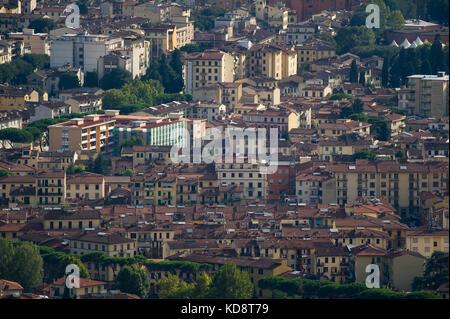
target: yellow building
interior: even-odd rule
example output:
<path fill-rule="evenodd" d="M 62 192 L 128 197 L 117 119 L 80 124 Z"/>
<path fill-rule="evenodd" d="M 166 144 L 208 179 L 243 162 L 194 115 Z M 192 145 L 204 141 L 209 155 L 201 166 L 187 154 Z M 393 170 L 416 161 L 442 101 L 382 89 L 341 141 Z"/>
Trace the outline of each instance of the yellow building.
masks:
<path fill-rule="evenodd" d="M 39 102 L 39 93 L 34 90 L 28 91 L 21 88 L 10 87 L 4 86 L 0 86 L 0 111 L 23 110 L 25 107 L 26 102 Z"/>
<path fill-rule="evenodd" d="M 82 235 L 77 235 L 69 239 L 70 254 L 77 254 L 81 255 L 93 252 L 102 252 L 106 255 L 112 257 L 133 257 L 137 255 L 137 245 L 136 240 L 127 238 L 118 234 L 113 233 L 99 232 L 94 231 L 81 234 Z"/>
<path fill-rule="evenodd" d="M 44 230 L 62 230 L 60 229 L 69 230 L 74 229 L 83 230 L 86 228 L 93 228 L 97 229 L 100 227 L 101 219 L 100 213 L 97 211 L 76 211 L 54 210 L 50 210 L 44 217 L 43 224 Z"/>
<path fill-rule="evenodd" d="M 75 199 L 96 200 L 101 199 L 105 197 L 105 184 L 104 175 L 86 172 L 78 174 L 71 175 L 67 175 L 66 182 L 66 193 L 67 199 Z"/>
<path fill-rule="evenodd" d="M 145 34 L 145 40 L 149 41 L 149 50 L 150 48 L 149 57 L 150 59 L 155 58 L 159 58 L 163 54 L 167 54 L 172 51 L 177 47 L 177 27 L 174 25 L 162 24 L 157 26 L 149 28 L 144 28 Z"/>
<path fill-rule="evenodd" d="M 348 282 L 351 271 L 350 253 L 346 248 L 339 246 L 330 246 L 326 244 L 322 247 L 318 245 L 312 257 L 312 273 L 316 275 L 321 279 L 324 279 L 339 283 L 344 283 Z"/>
<path fill-rule="evenodd" d="M 66 197 L 66 176 L 65 171 L 41 171 L 36 174 L 36 188 L 38 200 L 38 205 L 59 205 L 63 204 Z"/>
<path fill-rule="evenodd" d="M 90 294 L 95 294 L 106 293 L 106 287 L 107 283 L 105 282 L 88 279 L 83 278 L 79 278 L 79 288 L 74 288 L 68 289 L 69 295 L 72 298 L 78 298 Z M 62 277 L 50 285 L 50 298 L 62 298 L 66 289 L 66 277 Z"/>
<path fill-rule="evenodd" d="M 304 43 L 300 45 L 296 45 L 295 49 L 297 52 L 298 61 L 298 65 L 299 69 L 303 69 L 305 65 L 317 60 L 326 59 L 336 56 L 336 52 L 334 47 L 323 41 L 311 40 Z"/>
<path fill-rule="evenodd" d="M 423 230 L 415 230 L 407 232 L 406 239 L 406 247 L 407 249 L 420 254 L 428 258 L 432 255 L 434 251 L 449 252 L 449 235 L 448 230 L 433 231 Z"/>

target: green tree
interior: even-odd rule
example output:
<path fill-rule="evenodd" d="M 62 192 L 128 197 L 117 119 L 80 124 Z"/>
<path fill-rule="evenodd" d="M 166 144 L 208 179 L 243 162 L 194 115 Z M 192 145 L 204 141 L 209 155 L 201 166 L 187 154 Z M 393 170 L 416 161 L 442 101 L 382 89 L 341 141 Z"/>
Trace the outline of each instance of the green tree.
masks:
<path fill-rule="evenodd" d="M 250 280 L 249 274 L 247 272 L 238 270 L 235 264 L 226 264 L 220 268 L 213 278 L 211 289 L 211 297 L 218 299 L 248 299 L 252 297 L 253 290 L 253 286 Z"/>
<path fill-rule="evenodd" d="M 98 72 L 95 70 L 91 72 L 86 72 L 86 76 L 84 82 L 84 87 L 98 87 L 99 82 L 98 77 Z"/>
<path fill-rule="evenodd" d="M 9 171 L 4 169 L 0 169 L 0 177 L 9 176 L 14 174 Z"/>
<path fill-rule="evenodd" d="M 372 152 L 367 151 L 363 150 L 365 151 L 360 151 L 353 154 L 352 156 L 352 160 L 354 161 L 357 159 L 365 159 L 374 160 L 376 156 L 376 154 Z"/>
<path fill-rule="evenodd" d="M 386 23 L 386 27 L 388 27 L 392 29 L 397 30 L 403 29 L 405 22 L 405 20 L 400 10 L 394 10 L 389 13 Z"/>
<path fill-rule="evenodd" d="M 400 10 L 404 18 L 409 19 L 416 18 L 417 16 L 417 7 L 415 1 L 416 0 L 384 0 L 386 4 L 390 9 L 392 11 L 396 10 Z"/>
<path fill-rule="evenodd" d="M 71 72 L 66 72 L 68 73 L 63 73 L 60 77 L 59 83 L 58 86 L 60 90 L 62 90 L 76 88 L 80 87 L 80 83 L 78 77 L 75 73 Z"/>
<path fill-rule="evenodd" d="M 362 84 L 360 85 L 365 86 L 365 72 L 363 71 L 362 70 L 359 74 L 359 84 Z"/>
<path fill-rule="evenodd" d="M 128 97 L 123 91 L 116 89 L 112 89 L 107 91 L 103 97 L 102 102 L 104 108 L 107 109 L 115 109 L 115 107 L 122 105 L 128 101 Z"/>
<path fill-rule="evenodd" d="M 443 55 L 442 44 L 440 40 L 440 36 L 436 35 L 435 39 L 432 46 L 431 47 L 430 55 L 431 67 L 432 74 L 436 74 L 437 72 L 442 70 L 443 66 Z"/>
<path fill-rule="evenodd" d="M 121 145 L 121 148 L 126 147 L 131 147 L 135 145 L 144 145 L 145 143 L 144 139 L 142 137 L 138 136 L 132 136 L 131 138 L 124 141 L 123 142 Z"/>
<path fill-rule="evenodd" d="M 192 292 L 193 297 L 197 299 L 204 299 L 209 297 L 211 287 L 212 283 L 212 279 L 211 278 L 207 273 L 203 272 L 197 279 L 194 285 Z"/>
<path fill-rule="evenodd" d="M 8 266 L 7 274 L 5 279 L 17 282 L 21 284 L 25 291 L 30 292 L 32 288 L 42 284 L 43 278 L 43 261 L 38 249 L 29 243 L 22 243 L 19 245 L 13 247 L 10 261 L 12 262 Z"/>
<path fill-rule="evenodd" d="M 79 8 L 80 14 L 83 15 L 87 15 L 88 13 L 88 1 L 86 0 L 80 0 L 82 1 L 78 1 L 77 4 Z"/>
<path fill-rule="evenodd" d="M 39 19 L 32 20 L 29 24 L 28 28 L 33 29 L 34 29 L 35 33 L 48 33 L 56 27 L 56 24 L 52 19 L 48 18 L 37 18 Z"/>
<path fill-rule="evenodd" d="M 103 90 L 118 89 L 122 88 L 125 84 L 131 82 L 132 80 L 132 74 L 128 71 L 121 69 L 113 69 L 112 71 L 104 75 L 104 76 L 100 81 L 100 86 Z"/>
<path fill-rule="evenodd" d="M 354 113 L 350 115 L 349 118 L 355 121 L 366 122 L 368 122 L 369 117 L 367 115 L 360 113 Z"/>
<path fill-rule="evenodd" d="M 375 45 L 375 35 L 373 31 L 365 26 L 347 26 L 340 29 L 337 34 L 335 39 L 337 44 L 337 53 L 342 54 L 348 52 L 356 47 L 371 47 Z"/>
<path fill-rule="evenodd" d="M 383 62 L 382 73 L 382 86 L 384 87 L 388 87 L 389 79 L 389 64 L 390 62 L 388 58 L 385 58 Z"/>
<path fill-rule="evenodd" d="M 432 20 L 438 22 L 442 24 L 448 25 L 449 21 L 449 0 L 427 0 L 427 10 L 429 15 Z"/>
<path fill-rule="evenodd" d="M 17 143 L 24 143 L 31 142 L 35 139 L 34 138 L 32 134 L 26 130 L 15 128 L 8 128 L 0 130 L 0 140 L 9 140 L 10 142 Z"/>
<path fill-rule="evenodd" d="M 105 166 L 105 161 L 102 153 L 98 153 L 98 154 L 94 161 L 93 171 L 98 174 L 104 174 Z"/>
<path fill-rule="evenodd" d="M 186 52 L 189 54 L 193 53 L 202 52 L 206 49 L 205 48 L 197 44 L 191 43 L 190 44 L 186 44 L 186 45 L 180 48 L 180 51 Z"/>
<path fill-rule="evenodd" d="M 449 279 L 449 257 L 448 253 L 441 252 L 436 250 L 429 259 L 427 259 L 423 276 L 414 278 L 413 285 L 412 283 L 413 290 L 419 290 L 423 289 L 430 290 L 434 290 L 444 283 L 448 283 Z"/>
<path fill-rule="evenodd" d="M 120 271 L 117 276 L 116 281 L 116 286 L 120 291 L 137 295 L 142 298 L 147 298 L 150 287 L 150 281 L 147 273 L 144 268 L 139 268 L 135 265 L 130 266 L 124 266 Z"/>
<path fill-rule="evenodd" d="M 389 126 L 385 120 L 381 118 L 369 118 L 369 123 L 373 126 L 371 127 L 371 131 L 375 136 L 375 138 L 381 141 L 389 141 L 391 136 L 391 130 Z"/>
<path fill-rule="evenodd" d="M 353 113 L 362 113 L 364 104 L 361 99 L 357 98 L 353 101 L 352 105 L 352 109 Z"/>
<path fill-rule="evenodd" d="M 72 164 L 67 168 L 66 173 L 69 175 L 71 175 L 79 173 L 84 172 L 86 169 L 85 165 L 81 164 Z"/>
<path fill-rule="evenodd" d="M 357 83 L 358 81 L 358 70 L 357 65 L 355 60 L 353 60 L 351 64 L 349 77 L 349 81 L 352 83 Z"/>

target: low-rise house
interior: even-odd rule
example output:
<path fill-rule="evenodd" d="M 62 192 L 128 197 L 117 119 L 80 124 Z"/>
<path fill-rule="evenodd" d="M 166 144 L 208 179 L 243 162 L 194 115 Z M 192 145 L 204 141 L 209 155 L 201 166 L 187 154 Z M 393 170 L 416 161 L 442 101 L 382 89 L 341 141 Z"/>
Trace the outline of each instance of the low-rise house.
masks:
<path fill-rule="evenodd" d="M 66 277 L 62 277 L 54 282 L 50 285 L 50 298 L 63 298 L 66 290 L 67 289 L 68 293 L 68 297 L 73 298 L 79 298 L 86 295 L 91 294 L 97 294 L 106 292 L 106 288 L 107 282 L 92 280 L 91 279 L 79 278 L 79 288 L 75 287 L 70 289 L 67 288 L 66 284 Z"/>

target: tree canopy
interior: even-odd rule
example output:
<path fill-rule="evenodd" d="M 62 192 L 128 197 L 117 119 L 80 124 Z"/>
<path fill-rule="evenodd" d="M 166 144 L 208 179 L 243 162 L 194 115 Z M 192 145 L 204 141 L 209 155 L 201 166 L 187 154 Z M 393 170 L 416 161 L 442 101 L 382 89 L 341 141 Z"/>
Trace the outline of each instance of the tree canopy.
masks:
<path fill-rule="evenodd" d="M 137 295 L 142 298 L 146 298 L 148 295 L 150 287 L 150 280 L 145 268 L 138 268 L 135 264 L 130 266 L 124 266 L 120 271 L 117 276 L 116 281 L 116 286 L 120 291 Z"/>

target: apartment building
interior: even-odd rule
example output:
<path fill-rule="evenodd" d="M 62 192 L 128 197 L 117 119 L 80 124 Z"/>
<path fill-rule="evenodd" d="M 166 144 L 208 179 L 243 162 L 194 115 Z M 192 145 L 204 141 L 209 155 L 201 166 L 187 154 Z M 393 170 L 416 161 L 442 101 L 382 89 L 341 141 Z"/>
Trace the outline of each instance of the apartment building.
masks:
<path fill-rule="evenodd" d="M 48 33 L 35 33 L 33 29 L 25 29 L 21 32 L 8 33 L 8 39 L 22 40 L 25 46 L 31 49 L 30 54 L 41 54 L 50 55 L 50 44 L 48 40 Z"/>
<path fill-rule="evenodd" d="M 355 164 L 338 164 L 327 167 L 335 172 L 336 180 L 337 203 L 341 205 L 348 203 L 353 203 L 358 197 L 365 196 L 373 196 L 386 199 L 398 212 L 403 217 L 410 216 L 418 213 L 419 207 L 419 194 L 423 191 L 445 191 L 448 187 L 448 163 L 432 163 L 428 162 L 423 164 L 411 163 L 401 163 L 389 161 L 374 162 L 370 162 L 366 160 L 357 160 Z"/>
<path fill-rule="evenodd" d="M 371 124 L 355 121 L 348 119 L 339 119 L 334 123 L 329 123 L 319 124 L 317 130 L 318 135 L 322 136 L 337 137 L 343 135 L 355 133 L 361 134 L 370 135 Z"/>
<path fill-rule="evenodd" d="M 221 83 L 217 83 L 209 84 L 199 88 L 195 89 L 193 93 L 193 99 L 197 101 L 211 101 L 224 104 L 228 110 L 234 110 L 237 105 L 241 99 L 243 92 L 242 87 L 242 83 L 230 82 L 225 82 Z"/>
<path fill-rule="evenodd" d="M 247 70 L 247 74 L 251 77 L 261 77 L 272 78 L 278 80 L 283 79 L 283 51 L 282 47 L 271 43 L 267 44 L 257 44 L 251 47 L 247 52 L 246 64 Z M 289 54 L 287 49 L 285 54 Z"/>
<path fill-rule="evenodd" d="M 409 100 L 408 98 L 407 110 L 408 114 L 412 114 L 427 117 L 432 117 L 439 118 L 449 115 L 449 76 L 444 73 L 439 71 L 437 75 L 414 75 L 408 76 Z"/>
<path fill-rule="evenodd" d="M 171 229 L 160 228 L 156 228 L 152 225 L 144 225 L 146 224 L 128 228 L 126 237 L 137 241 L 137 246 L 138 250 L 145 251 L 145 255 L 151 258 L 163 258 L 168 257 L 163 254 L 163 248 L 166 242 L 170 242 L 174 240 L 175 230 Z"/>
<path fill-rule="evenodd" d="M 35 174 L 36 182 L 36 188 L 38 200 L 39 205 L 60 205 L 65 202 L 66 194 L 66 171 L 41 171 Z"/>
<path fill-rule="evenodd" d="M 83 117 L 85 118 L 77 118 L 61 123 L 49 126 L 49 151 L 68 150 L 76 151 L 83 150 L 93 150 L 107 154 L 113 150 L 113 132 L 115 120 L 102 115 L 94 114 Z"/>
<path fill-rule="evenodd" d="M 85 93 L 87 94 L 78 95 L 64 101 L 65 102 L 59 102 L 71 106 L 71 112 L 76 113 L 92 113 L 102 109 L 102 102 L 103 94 L 91 94 Z"/>
<path fill-rule="evenodd" d="M 266 201 L 268 193 L 267 178 L 265 175 L 260 173 L 260 168 L 258 164 L 244 163 L 217 163 L 216 166 L 217 178 L 219 182 L 219 185 L 243 185 L 243 200 L 259 200 Z"/>
<path fill-rule="evenodd" d="M 448 230 L 434 230 L 422 229 L 420 230 L 408 231 L 406 235 L 406 247 L 407 249 L 420 254 L 425 257 L 430 258 L 433 252 L 437 251 L 449 253 L 449 234 Z"/>
<path fill-rule="evenodd" d="M 100 213 L 97 211 L 70 211 L 62 209 L 54 209 L 49 211 L 44 215 L 43 222 L 43 226 L 44 230 L 70 230 L 77 229 L 82 231 L 86 228 L 94 228 L 98 229 L 100 227 L 101 219 Z"/>
<path fill-rule="evenodd" d="M 226 105 L 222 104 L 211 103 L 199 101 L 193 105 L 191 109 L 190 108 L 186 115 L 189 118 L 196 118 L 205 119 L 208 121 L 213 121 L 217 119 L 220 119 L 226 115 Z"/>
<path fill-rule="evenodd" d="M 118 116 L 112 133 L 113 134 L 114 150 L 115 154 L 119 154 L 121 146 L 124 141 L 133 137 L 134 136 L 138 136 L 144 139 L 145 145 L 162 146 L 169 146 L 176 145 L 181 146 L 188 142 L 185 135 L 183 134 L 186 130 L 192 134 L 192 122 L 190 119 L 182 118 L 172 120 L 163 118 L 145 119 L 141 117 L 137 117 L 129 124 L 124 124 L 120 123 L 125 116 Z"/>
<path fill-rule="evenodd" d="M 293 45 L 301 44 L 308 40 L 313 39 L 314 35 L 316 31 L 316 26 L 312 24 L 306 23 L 300 23 L 298 24 L 289 24 L 285 30 L 280 30 L 276 38 L 276 42 L 280 44 L 284 44 Z"/>
<path fill-rule="evenodd" d="M 67 34 L 52 41 L 50 52 L 50 64 L 51 68 L 61 67 L 67 64 L 71 65 L 73 67 L 80 67 L 85 72 L 92 72 L 98 68 L 97 62 L 100 57 L 106 55 L 113 50 L 124 46 L 124 40 L 120 38 L 109 38 L 105 35 L 92 35 L 85 33 L 81 33 L 79 34 Z"/>
<path fill-rule="evenodd" d="M 221 82 L 233 82 L 235 73 L 234 68 L 234 60 L 233 56 L 225 52 L 215 49 L 211 49 L 203 52 L 189 55 L 185 58 L 184 68 L 183 72 L 184 74 L 185 92 L 191 94 L 192 94 L 195 89 L 209 84 Z"/>
<path fill-rule="evenodd" d="M 98 65 L 97 69 L 98 75 L 98 79 L 101 80 L 104 76 L 110 72 L 115 69 L 119 69 L 127 71 L 131 73 L 133 72 L 132 63 L 132 59 L 128 56 L 122 56 L 119 52 L 113 51 L 99 58 L 97 63 Z"/>
<path fill-rule="evenodd" d="M 149 59 L 158 59 L 163 54 L 167 54 L 172 51 L 177 47 L 177 29 L 176 25 L 168 24 L 161 24 L 155 27 L 147 28 L 143 28 L 145 35 L 145 40 L 149 42 Z"/>
<path fill-rule="evenodd" d="M 105 197 L 105 183 L 103 175 L 88 172 L 79 174 L 68 175 L 66 179 L 66 195 L 68 200 L 78 200 L 82 199 L 87 200 L 97 200 L 101 199 Z"/>
<path fill-rule="evenodd" d="M 99 232 L 85 232 L 79 235 L 74 236 L 69 239 L 69 243 L 70 253 L 81 255 L 94 252 L 103 252 L 106 256 L 115 257 L 134 257 L 137 253 L 137 244 L 135 239 L 130 239 L 115 233 Z"/>
<path fill-rule="evenodd" d="M 302 67 L 309 63 L 319 60 L 332 58 L 336 56 L 336 52 L 335 48 L 326 42 L 314 39 L 315 40 L 307 40 L 303 43 L 295 46 L 295 50 L 297 53 L 299 70 L 304 68 Z"/>
<path fill-rule="evenodd" d="M 289 111 L 282 109 L 273 109 L 275 108 L 262 111 L 253 110 L 246 113 L 242 115 L 242 119 L 251 126 L 254 126 L 258 128 L 266 128 L 266 132 L 269 133 L 271 128 L 277 128 L 279 136 L 285 132 L 287 132 L 294 128 L 298 128 L 300 124 L 300 116 L 295 112 Z"/>
<path fill-rule="evenodd" d="M 297 203 L 316 204 L 323 204 L 336 203 L 336 180 L 334 176 L 328 172 L 319 172 L 305 173 L 301 173 L 296 176 L 296 187 L 295 192 L 297 200 Z"/>

